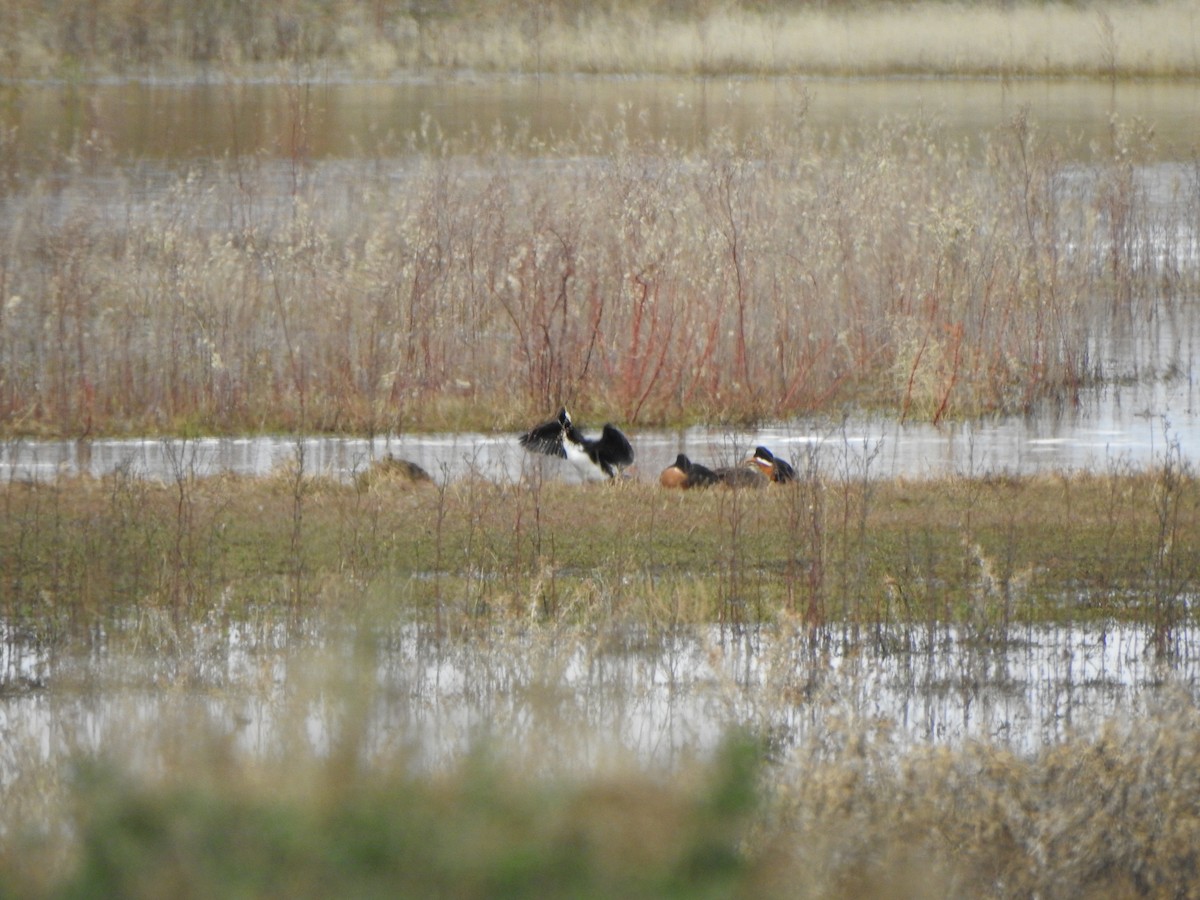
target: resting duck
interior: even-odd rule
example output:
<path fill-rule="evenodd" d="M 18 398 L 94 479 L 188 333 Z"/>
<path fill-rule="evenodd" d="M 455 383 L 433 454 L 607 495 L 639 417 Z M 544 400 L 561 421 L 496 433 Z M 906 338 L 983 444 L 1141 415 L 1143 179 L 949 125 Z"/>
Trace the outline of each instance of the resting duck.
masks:
<path fill-rule="evenodd" d="M 664 487 L 686 489 L 709 486 L 718 483 L 719 479 L 714 471 L 698 463 L 694 463 L 684 454 L 680 453 L 673 464 L 665 469 L 660 475 L 660 484 Z"/>
<path fill-rule="evenodd" d="M 677 457 L 674 463 L 660 473 L 660 484 L 664 487 L 686 489 L 723 485 L 731 488 L 752 487 L 762 487 L 766 482 L 766 477 L 756 470 L 742 467 L 725 467 L 712 469 L 691 461 L 686 455 L 681 453 Z"/>
<path fill-rule="evenodd" d="M 783 483 L 795 480 L 796 474 L 794 469 L 787 461 L 775 456 L 766 446 L 757 446 L 753 455 L 746 460 L 747 464 L 752 464 L 768 478 L 773 482 Z"/>
<path fill-rule="evenodd" d="M 613 478 L 620 470 L 634 461 L 634 451 L 627 437 L 613 425 L 605 424 L 599 439 L 586 438 L 574 425 L 566 407 L 560 409 L 556 417 L 533 428 L 518 439 L 526 450 L 566 459 L 574 464 L 587 476 Z"/>

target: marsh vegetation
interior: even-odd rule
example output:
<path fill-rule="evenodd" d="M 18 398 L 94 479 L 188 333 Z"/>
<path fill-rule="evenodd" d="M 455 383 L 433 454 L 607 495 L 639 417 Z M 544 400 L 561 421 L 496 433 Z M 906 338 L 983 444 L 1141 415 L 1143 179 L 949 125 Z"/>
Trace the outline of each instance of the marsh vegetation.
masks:
<path fill-rule="evenodd" d="M 105 478 L 5 485 L 2 524 L 6 731 L 3 876 L 24 895 L 103 889 L 136 896 L 238 889 L 260 894 L 284 877 L 290 892 L 430 890 L 471 895 L 537 889 L 566 896 L 619 890 L 646 896 L 753 893 L 853 897 L 887 882 L 903 895 L 1017 896 L 1050 882 L 1072 891 L 1175 893 L 1194 873 L 1196 721 L 1189 688 L 1198 659 L 1193 600 L 1200 571 L 1200 482 L 1175 452 L 1152 468 L 1063 477 L 877 482 L 852 469 L 827 477 L 812 460 L 795 482 L 748 494 L 666 492 L 649 483 L 572 485 L 536 478 L 517 485 L 470 478 L 438 483 L 395 476 L 332 482 L 293 466 L 268 479 L 200 478 L 184 462 L 165 484 L 124 472 Z M 928 721 L 904 721 L 939 695 L 955 698 Z M 1026 720 L 1016 710 L 1039 692 L 1051 695 Z M 1030 649 L 1058 629 L 1045 657 Z"/>
<path fill-rule="evenodd" d="M 1045 400 L 1074 403 L 1084 388 L 1130 377 L 1110 352 L 1152 327 L 1185 345 L 1196 288 L 1197 173 L 1186 164 L 1137 165 L 1155 136 L 1146 123 L 1114 121 L 1094 166 L 1067 163 L 1022 110 L 968 147 L 923 116 L 882 122 L 853 145 L 833 146 L 806 125 L 802 93 L 791 117 L 737 141 L 720 131 L 689 151 L 622 138 L 628 120 L 592 121 L 531 159 L 521 134 L 477 135 L 469 148 L 445 140 L 404 165 L 355 168 L 352 179 L 308 162 L 300 146 L 282 162 L 243 157 L 157 174 L 152 193 L 138 173 L 107 174 L 103 146 L 84 148 L 27 185 L 25 176 L 5 196 L 0 414 L 9 433 L 78 435 L 260 431 L 382 433 L 421 429 L 515 429 L 567 402 L 582 418 L 630 425 L 777 421 L 808 413 L 862 407 L 893 411 L 902 422 L 1026 412 Z M 1150 361 L 1135 377 L 1167 377 L 1188 365 L 1180 354 Z M 306 117 L 300 93 L 290 126 L 303 134 Z"/>
<path fill-rule="evenodd" d="M 514 435 L 566 402 L 581 420 L 630 428 L 752 425 L 863 410 L 930 425 L 1088 403 L 1089 390 L 1190 380 L 1200 257 L 1200 174 L 1191 135 L 1108 110 L 1089 134 L 1050 132 L 1019 102 L 986 126 L 952 130 L 931 111 L 881 116 L 852 133 L 813 125 L 809 84 L 781 78 L 767 120 L 714 117 L 673 81 L 671 104 L 706 122 L 679 137 L 632 101 L 555 120 L 447 128 L 431 113 L 397 133 L 352 132 L 353 162 L 317 148 L 346 123 L 323 110 L 319 85 L 362 75 L 457 81 L 465 70 L 525 75 L 649 72 L 723 76 L 727 111 L 759 75 L 995 74 L 1005 98 L 1019 75 L 1100 77 L 1111 105 L 1123 76 L 1194 77 L 1197 17 L 1190 5 L 723 4 L 682 12 L 638 3 L 438 4 L 12 3 L 0 7 L 4 109 L 0 161 L 0 462 L 19 460 L 30 437 L 76 439 L 83 455 L 101 435 L 165 436 L 152 474 L 131 454 L 97 479 L 11 463 L 0 489 L 0 896 L 981 896 L 1193 896 L 1198 872 L 1200 480 L 1167 421 L 1151 462 L 1027 476 L 995 467 L 917 479 L 875 477 L 872 449 L 791 443 L 797 480 L 750 493 L 661 491 L 649 476 L 606 485 L 565 484 L 543 465 L 498 478 L 474 459 L 414 481 L 400 464 L 331 475 L 312 458 L 310 435 L 388 436 L 438 428 Z M 189 139 L 163 155 L 125 159 L 113 136 L 131 95 L 104 95 L 93 79 L 148 82 L 132 102 L 151 102 L 156 80 L 199 71 L 232 138 L 220 151 Z M 205 470 L 200 435 L 291 434 L 288 462 L 254 478 Z M 28 76 L 54 79 L 49 130 L 30 113 Z M 273 93 L 265 108 L 246 103 L 250 77 Z"/>
<path fill-rule="evenodd" d="M 262 8 L 212 0 L 130 3 L 125 0 L 64 0 L 51 6 L 27 0 L 10 0 L 0 12 L 0 28 L 6 47 L 0 75 L 77 77 L 105 73 L 177 72 L 218 67 L 234 72 L 281 63 L 346 70 L 371 77 L 402 70 L 429 73 L 465 70 L 481 72 L 727 75 L 731 74 L 926 75 L 982 76 L 1193 77 L 1198 73 L 1200 31 L 1194 6 L 1186 1 L 1122 3 L 900 3 L 847 0 L 752 2 L 653 3 L 641 0 L 582 3 L 577 0 L 542 0 L 536 3 L 482 3 L 472 0 L 381 4 L 358 0 L 295 0 Z"/>

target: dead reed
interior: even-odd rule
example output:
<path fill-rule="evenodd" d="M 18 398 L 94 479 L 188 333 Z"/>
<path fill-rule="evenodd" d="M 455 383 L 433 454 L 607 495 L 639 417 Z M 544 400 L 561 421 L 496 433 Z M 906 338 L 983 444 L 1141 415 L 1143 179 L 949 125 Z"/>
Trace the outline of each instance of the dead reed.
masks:
<path fill-rule="evenodd" d="M 1194 704 L 1184 696 L 1165 702 L 1148 720 L 1113 724 L 1093 737 L 1069 740 L 1028 757 L 983 744 L 952 751 L 940 748 L 897 755 L 886 734 L 852 727 L 804 749 L 795 763 L 794 778 L 779 791 L 774 823 L 785 834 L 783 851 L 795 867 L 788 875 L 804 886 L 799 896 L 1043 896 L 1191 896 L 1197 859 L 1193 843 L 1197 819 L 1194 766 L 1200 745 L 1189 733 L 1196 723 Z"/>
<path fill-rule="evenodd" d="M 95 181 L 79 160 L 54 205 L 43 202 L 58 171 L 7 197 L 0 244 L 4 299 L 0 317 L 0 421 L 9 433 L 324 431 L 374 434 L 412 428 L 510 428 L 565 401 L 582 415 L 636 423 L 755 421 L 861 404 L 924 420 L 1026 410 L 1047 398 L 1071 403 L 1085 386 L 1128 375 L 1104 369 L 1102 347 L 1136 333 L 1136 322 L 1171 319 L 1197 284 L 1191 238 L 1199 194 L 1180 181 L 1170 202 L 1152 201 L 1133 164 L 1152 135 L 1136 124 L 1113 123 L 1112 151 L 1086 172 L 1066 165 L 1022 113 L 984 138 L 983 152 L 949 141 L 935 121 L 912 119 L 884 122 L 859 145 L 830 152 L 799 111 L 795 121 L 770 127 L 745 144 L 721 135 L 687 153 L 623 138 L 627 121 L 588 123 L 586 131 L 539 151 L 545 162 L 531 165 L 518 135 L 495 135 L 486 153 L 440 142 L 397 178 L 384 166 L 335 179 L 299 154 L 281 167 L 246 159 L 186 174 L 147 204 L 136 179 Z M 303 133 L 307 107 L 297 99 L 293 127 Z M 1178 358 L 1156 363 L 1155 372 L 1187 368 Z"/>
<path fill-rule="evenodd" d="M 624 0 L 597 5 L 558 0 L 533 5 L 459 0 L 383 7 L 360 0 L 332 4 L 318 0 L 290 0 L 267 9 L 207 1 L 167 0 L 151 5 L 114 0 L 65 0 L 52 6 L 25 0 L 12 0 L 0 10 L 0 26 L 6 52 L 0 63 L 6 75 L 76 77 L 114 71 L 135 73 L 213 67 L 244 72 L 258 65 L 280 63 L 342 68 L 366 74 L 457 70 L 552 73 L 574 72 L 710 74 L 750 73 L 907 74 L 1121 77 L 1190 77 L 1197 73 L 1197 25 L 1194 11 L 1187 2 L 1077 5 L 1062 3 L 978 4 L 862 2 L 699 3 L 685 7 Z"/>

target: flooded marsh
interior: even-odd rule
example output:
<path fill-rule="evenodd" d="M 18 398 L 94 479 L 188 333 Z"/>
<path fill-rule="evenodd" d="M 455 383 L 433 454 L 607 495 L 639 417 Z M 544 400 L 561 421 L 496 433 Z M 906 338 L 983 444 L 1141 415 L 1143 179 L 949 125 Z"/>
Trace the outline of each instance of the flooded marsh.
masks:
<path fill-rule="evenodd" d="M 566 401 L 580 416 L 638 426 L 780 423 L 813 413 L 866 407 L 913 423 L 1027 414 L 1046 403 L 1075 406 L 1089 388 L 1188 379 L 1197 268 L 1195 171 L 1185 133 L 1166 127 L 1196 103 L 1191 85 L 1168 89 L 1161 129 L 1101 90 L 1086 126 L 1059 120 L 1057 103 L 1041 118 L 1000 84 L 977 85 L 963 98 L 925 84 L 841 96 L 841 87 L 779 82 L 714 86 L 716 103 L 686 86 L 681 108 L 645 118 L 620 82 L 542 95 L 536 85 L 492 86 L 547 118 L 536 132 L 518 120 L 481 133 L 441 109 L 434 94 L 384 86 L 366 97 L 376 105 L 409 104 L 382 136 L 367 121 L 344 130 L 334 114 L 345 90 L 278 84 L 268 105 L 234 86 L 204 115 L 271 126 L 254 138 L 232 128 L 212 145 L 164 146 L 122 128 L 122 104 L 139 102 L 139 87 L 92 88 L 94 122 L 63 130 L 64 148 L 32 163 L 23 128 L 5 131 L 6 156 L 18 162 L 3 194 L 5 298 L 0 405 L 8 433 L 66 437 L 159 433 L 391 433 L 512 429 Z M 188 116 L 190 92 L 182 87 L 160 102 Z M 944 113 L 921 111 L 925 96 L 955 102 Z M 897 97 L 918 107 L 910 116 L 892 115 Z M 655 84 L 658 105 L 681 85 Z M 846 111 L 866 98 L 874 113 Z"/>
<path fill-rule="evenodd" d="M 913 738 L 977 738 L 971 715 L 1007 696 L 1085 694 L 1067 723 L 1088 717 L 1088 690 L 1132 690 L 1191 675 L 1200 500 L 1190 467 L 1175 456 L 1148 473 L 1120 469 L 1103 475 L 879 482 L 855 474 L 833 479 L 810 471 L 797 483 L 746 496 L 726 491 L 679 495 L 646 484 L 574 485 L 549 481 L 507 485 L 469 479 L 453 483 L 338 482 L 285 471 L 268 479 L 217 477 L 156 484 L 125 475 L 43 484 L 10 483 L 3 491 L 5 693 L 15 698 L 74 683 L 80 657 L 137 684 L 229 689 L 240 698 L 296 647 L 352 651 L 358 631 L 389 650 L 374 665 L 416 672 L 424 703 L 440 704 L 466 690 L 460 650 L 493 678 L 492 666 L 513 660 L 519 671 L 479 688 L 478 700 L 507 694 L 539 667 L 514 661 L 549 652 L 566 698 L 596 696 L 603 709 L 607 686 L 628 697 L 655 690 L 665 672 L 680 685 L 726 682 L 750 697 L 784 696 L 806 709 L 812 692 L 846 674 L 880 683 L 877 714 L 915 727 Z M 984 720 L 985 733 L 1028 749 L 1054 737 L 1062 711 L 1043 697 L 1009 723 Z M 911 710 L 941 694 L 954 699 L 922 732 Z M 768 691 L 758 682 L 776 668 L 785 685 Z M 712 670 L 712 655 L 741 661 Z M 787 734 L 787 716 L 767 729 Z M 676 709 L 664 721 L 688 718 Z"/>
<path fill-rule="evenodd" d="M 323 879 L 464 884 L 470 873 L 438 860 L 410 861 L 408 829 L 427 816 L 447 822 L 446 846 L 488 861 L 478 875 L 490 884 L 513 854 L 566 854 L 562 874 L 584 866 L 601 885 L 650 873 L 676 885 L 683 857 L 727 848 L 730 878 L 791 897 L 800 869 L 815 896 L 857 896 L 861 879 L 912 879 L 906 892 L 1014 896 L 1047 881 L 1098 890 L 1105 866 L 1173 888 L 1186 882 L 1196 738 L 1198 484 L 1177 457 L 1148 472 L 907 482 L 816 477 L 763 492 L 670 493 L 633 480 L 620 485 L 489 481 L 348 483 L 284 471 L 269 478 L 204 477 L 164 483 L 130 477 L 8 484 L 3 490 L 4 629 L 0 643 L 0 785 L 5 877 L 38 896 L 70 879 L 131 878 L 133 893 L 290 870 L 302 895 L 321 895 Z M 605 864 L 609 815 L 649 846 L 638 872 Z M 359 869 L 333 850 L 364 839 L 342 816 L 392 840 Z M 240 841 L 247 868 L 228 875 L 208 852 L 248 822 L 260 823 Z M 665 847 L 650 839 L 662 819 L 708 823 Z M 1054 854 L 1064 815 L 1093 823 Z M 508 837 L 479 850 L 470 839 L 489 820 Z M 714 810 L 706 799 L 736 786 L 739 803 Z M 114 852 L 135 852 L 138 865 L 109 867 Z M 311 828 L 331 855 L 303 852 Z M 521 877 L 560 885 L 538 865 Z M 524 830 L 529 817 L 548 816 L 553 828 Z M 992 828 L 1007 830 L 1007 844 L 981 836 Z M 645 896 L 673 895 L 656 880 Z M 66 827 L 79 843 L 53 837 Z"/>
<path fill-rule="evenodd" d="M 143 80 L 6 85 L 0 123 L 0 896 L 362 895 L 545 896 L 1191 896 L 1198 863 L 1200 491 L 1192 464 L 1200 444 L 1194 392 L 1199 218 L 1192 82 L 879 81 L 796 78 L 482 78 L 479 73 L 359 80 L 289 72 L 243 82 Z M 611 419 L 634 439 L 635 471 L 614 484 L 578 484 L 567 468 L 521 453 L 514 436 L 564 403 L 594 432 Z M 657 473 L 681 452 L 710 464 L 735 463 L 763 442 L 797 466 L 799 480 L 753 493 L 661 491 Z M 386 453 L 420 463 L 430 481 L 372 477 Z"/>

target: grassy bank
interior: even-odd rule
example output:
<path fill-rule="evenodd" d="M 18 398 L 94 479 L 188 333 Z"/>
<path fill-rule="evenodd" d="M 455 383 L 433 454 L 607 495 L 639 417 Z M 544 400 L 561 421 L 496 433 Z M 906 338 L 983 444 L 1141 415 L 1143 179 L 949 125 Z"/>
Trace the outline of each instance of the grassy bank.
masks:
<path fill-rule="evenodd" d="M 0 898 L 110 896 L 962 897 L 1194 896 L 1200 839 L 1200 724 L 1190 686 L 1144 715 L 1021 753 L 1001 742 L 905 747 L 883 716 L 852 718 L 849 698 L 818 690 L 835 646 L 848 667 L 869 648 L 891 659 L 970 647 L 957 681 L 922 688 L 981 697 L 997 659 L 1041 624 L 1133 622 L 1168 683 L 1191 654 L 1200 564 L 1200 481 L 1174 450 L 1148 471 L 888 483 L 804 466 L 798 483 L 758 493 L 668 492 L 641 482 L 578 487 L 535 479 L 518 486 L 470 477 L 445 485 L 380 478 L 337 484 L 295 464 L 266 479 L 196 478 L 184 451 L 161 485 L 129 472 L 0 487 Z M 833 154 L 805 126 L 800 94 L 795 118 L 741 145 L 723 137 L 689 155 L 622 139 L 622 122 L 587 123 L 617 149 L 567 135 L 532 169 L 518 137 L 497 135 L 489 150 L 440 144 L 411 172 L 369 172 L 332 201 L 322 173 L 300 150 L 282 168 L 243 158 L 183 175 L 150 202 L 136 176 L 113 177 L 103 142 L 84 142 L 28 180 L 9 177 L 7 133 L 0 133 L 0 427 L 7 435 L 512 428 L 567 402 L 584 418 L 635 423 L 749 421 L 862 404 L 925 420 L 1029 409 L 1111 380 L 1176 377 L 1191 361 L 1136 353 L 1137 372 L 1112 371 L 1102 350 L 1160 326 L 1189 348 L 1200 198 L 1190 172 L 1168 203 L 1151 203 L 1134 171 L 1151 130 L 1118 121 L 1089 184 L 1020 116 L 983 140 L 983 166 L 926 120 L 884 122 L 862 147 Z M 1190 5 L 722 5 L 675 16 L 670 5 L 289 3 L 12 1 L 0 5 L 0 74 L 11 78 L 270 72 L 785 72 L 1194 77 L 1197 15 Z M 814 724 L 794 742 L 750 724 L 667 768 L 615 755 L 578 724 L 636 719 L 638 697 L 564 696 L 563 646 L 579 647 L 602 684 L 630 640 L 662 645 L 689 626 L 735 636 L 758 624 L 800 636 L 779 652 L 753 703 Z M 432 767 L 395 723 L 435 723 L 443 688 L 504 722 Z M 415 621 L 436 653 L 407 657 L 395 630 Z M 305 134 L 306 98 L 295 89 L 283 132 Z"/>
<path fill-rule="evenodd" d="M 149 204 L 139 177 L 112 175 L 103 145 L 82 147 L 13 188 L 0 229 L 4 303 L 0 310 L 0 427 L 9 434 L 240 433 L 264 430 L 371 434 L 418 429 L 514 429 L 565 403 L 585 419 L 637 424 L 755 422 L 864 405 L 918 421 L 1028 411 L 1044 400 L 1073 403 L 1087 385 L 1186 374 L 1190 359 L 1154 352 L 1127 368 L 1111 362 L 1148 337 L 1144 322 L 1170 322 L 1178 348 L 1187 346 L 1198 279 L 1193 244 L 1200 197 L 1182 168 L 1155 198 L 1136 167 L 1155 135 L 1147 126 L 1116 121 L 1094 167 L 1082 173 L 1019 112 L 969 147 L 924 116 L 882 121 L 853 144 L 828 147 L 829 136 L 807 128 L 800 94 L 794 115 L 739 141 L 721 131 L 689 151 L 629 138 L 629 121 L 588 122 L 538 151 L 535 165 L 519 132 L 491 134 L 464 148 L 427 133 L 430 149 L 409 169 L 367 166 L 348 180 L 297 154 L 281 163 L 242 158 L 167 177 Z M 303 135 L 311 112 L 299 93 L 279 129 Z"/>
<path fill-rule="evenodd" d="M 149 609 L 167 610 L 184 622 L 286 610 L 298 615 L 327 610 L 380 608 L 456 631 L 498 620 L 667 628 L 681 624 L 795 621 L 814 628 L 869 636 L 890 626 L 959 626 L 1002 641 L 1010 628 L 1027 623 L 1121 619 L 1146 622 L 1166 651 L 1175 627 L 1191 618 L 1191 599 L 1200 571 L 1200 490 L 1188 465 L 1175 457 L 1153 471 L 1055 477 L 889 482 L 815 476 L 766 492 L 670 492 L 642 482 L 585 487 L 548 483 L 508 487 L 470 478 L 448 485 L 384 482 L 365 487 L 334 483 L 293 471 L 265 480 L 181 478 L 163 486 L 124 476 L 0 488 L 1 613 L 9 622 L 51 641 Z"/>
<path fill-rule="evenodd" d="M 356 0 L 296 0 L 271 6 L 216 1 L 131 3 L 120 0 L 65 0 L 52 4 L 13 0 L 0 9 L 0 29 L 6 49 L 0 72 L 10 77 L 82 77 L 113 72 L 139 74 L 219 67 L 234 75 L 279 62 L 341 69 L 369 75 L 467 70 L 522 73 L 763 74 L 1147 77 L 1194 77 L 1200 73 L 1200 26 L 1194 6 L 1188 2 L 1069 4 L 1041 3 L 737 3 L 655 4 L 634 0 L 589 5 L 567 0 L 522 4 L 460 2 L 379 4 Z"/>

